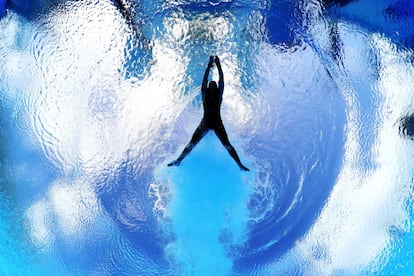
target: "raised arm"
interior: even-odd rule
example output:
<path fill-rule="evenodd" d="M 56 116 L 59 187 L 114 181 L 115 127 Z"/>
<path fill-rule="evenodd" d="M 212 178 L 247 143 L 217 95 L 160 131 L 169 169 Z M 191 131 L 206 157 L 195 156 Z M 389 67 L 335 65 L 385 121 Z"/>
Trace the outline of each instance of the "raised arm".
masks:
<path fill-rule="evenodd" d="M 212 56 L 210 56 L 209 62 L 204 74 L 202 85 L 202 89 L 201 90 L 203 95 L 203 97 L 207 89 L 208 79 L 209 74 L 210 70 L 211 66 L 212 68 L 214 57 Z"/>
<path fill-rule="evenodd" d="M 221 66 L 220 61 L 217 55 L 215 58 L 215 63 L 216 63 L 219 74 L 219 81 L 218 85 L 221 92 L 223 92 L 224 88 L 224 79 L 223 72 Z"/>

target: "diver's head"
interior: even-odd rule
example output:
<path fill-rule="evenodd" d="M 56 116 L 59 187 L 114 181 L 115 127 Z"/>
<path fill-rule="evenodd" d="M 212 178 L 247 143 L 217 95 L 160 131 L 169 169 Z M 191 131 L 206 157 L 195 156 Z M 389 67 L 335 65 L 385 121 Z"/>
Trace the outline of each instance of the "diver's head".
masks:
<path fill-rule="evenodd" d="M 210 81 L 208 85 L 208 88 L 213 90 L 217 89 L 217 83 L 214 81 Z"/>

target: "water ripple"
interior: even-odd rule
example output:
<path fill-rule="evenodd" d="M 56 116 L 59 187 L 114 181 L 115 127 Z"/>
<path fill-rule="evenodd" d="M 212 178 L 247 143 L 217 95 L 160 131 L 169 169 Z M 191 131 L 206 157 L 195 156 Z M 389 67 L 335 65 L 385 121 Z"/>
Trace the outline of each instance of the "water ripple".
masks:
<path fill-rule="evenodd" d="M 108 274 L 136 274 L 161 275 L 194 272 L 254 274 L 300 274 L 305 270 L 312 274 L 354 273 L 379 258 L 389 258 L 390 252 L 411 230 L 406 224 L 411 202 L 412 141 L 399 136 L 411 137 L 413 100 L 409 80 L 413 79 L 412 52 L 401 48 L 382 35 L 372 34 L 358 26 L 329 18 L 327 8 L 319 0 L 303 1 L 276 15 L 290 22 L 287 38 L 273 39 L 269 12 L 279 6 L 263 1 L 171 1 L 137 2 L 128 9 L 111 1 L 58 1 L 34 19 L 11 13 L 1 21 L 0 50 L 0 83 L 2 116 L 2 139 L 1 146 L 12 148 L 2 153 L 0 182 L 11 182 L 1 189 L 0 200 L 7 193 L 7 202 L 15 201 L 27 224 L 30 247 L 46 259 L 57 259 L 51 267 L 68 267 L 76 272 L 95 271 Z M 253 170 L 243 178 L 216 139 L 208 136 L 182 167 L 171 170 L 164 164 L 185 146 L 202 116 L 200 87 L 207 60 L 210 54 L 220 55 L 224 71 L 226 87 L 223 102 L 222 117 L 232 142 Z M 401 7 L 393 6 L 387 10 L 386 21 L 392 23 L 409 18 Z M 77 268 L 70 262 L 85 253 Z M 354 250 L 362 247 L 361 239 L 370 245 L 363 250 Z M 217 69 L 213 68 L 212 78 L 217 79 Z M 104 257 L 91 252 L 109 252 Z"/>

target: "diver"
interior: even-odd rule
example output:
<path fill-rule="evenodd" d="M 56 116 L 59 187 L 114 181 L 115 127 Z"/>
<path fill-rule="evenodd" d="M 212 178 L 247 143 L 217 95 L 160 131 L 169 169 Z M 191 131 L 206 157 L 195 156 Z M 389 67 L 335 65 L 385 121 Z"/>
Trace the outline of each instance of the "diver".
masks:
<path fill-rule="evenodd" d="M 191 151 L 202 138 L 206 135 L 209 130 L 214 130 L 216 135 L 243 172 L 250 170 L 242 164 L 236 151 L 232 145 L 231 145 L 221 119 L 220 109 L 224 87 L 223 73 L 219 58 L 216 56 L 210 56 L 208 65 L 205 71 L 201 89 L 204 113 L 201 122 L 195 131 L 190 141 L 186 146 L 180 156 L 174 161 L 168 164 L 168 166 L 179 166 L 182 161 Z M 215 61 L 219 74 L 219 80 L 218 87 L 216 81 L 210 81 L 208 84 L 208 78 L 210 69 L 213 65 Z"/>

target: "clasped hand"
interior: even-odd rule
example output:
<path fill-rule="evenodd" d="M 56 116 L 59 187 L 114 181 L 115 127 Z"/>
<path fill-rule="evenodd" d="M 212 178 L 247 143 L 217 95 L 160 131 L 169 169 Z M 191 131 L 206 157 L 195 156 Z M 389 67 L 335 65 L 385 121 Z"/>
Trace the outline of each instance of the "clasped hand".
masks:
<path fill-rule="evenodd" d="M 220 65 L 220 61 L 218 56 L 215 56 L 211 55 L 209 61 L 209 65 L 210 67 L 213 65 L 214 61 L 218 67 Z"/>

